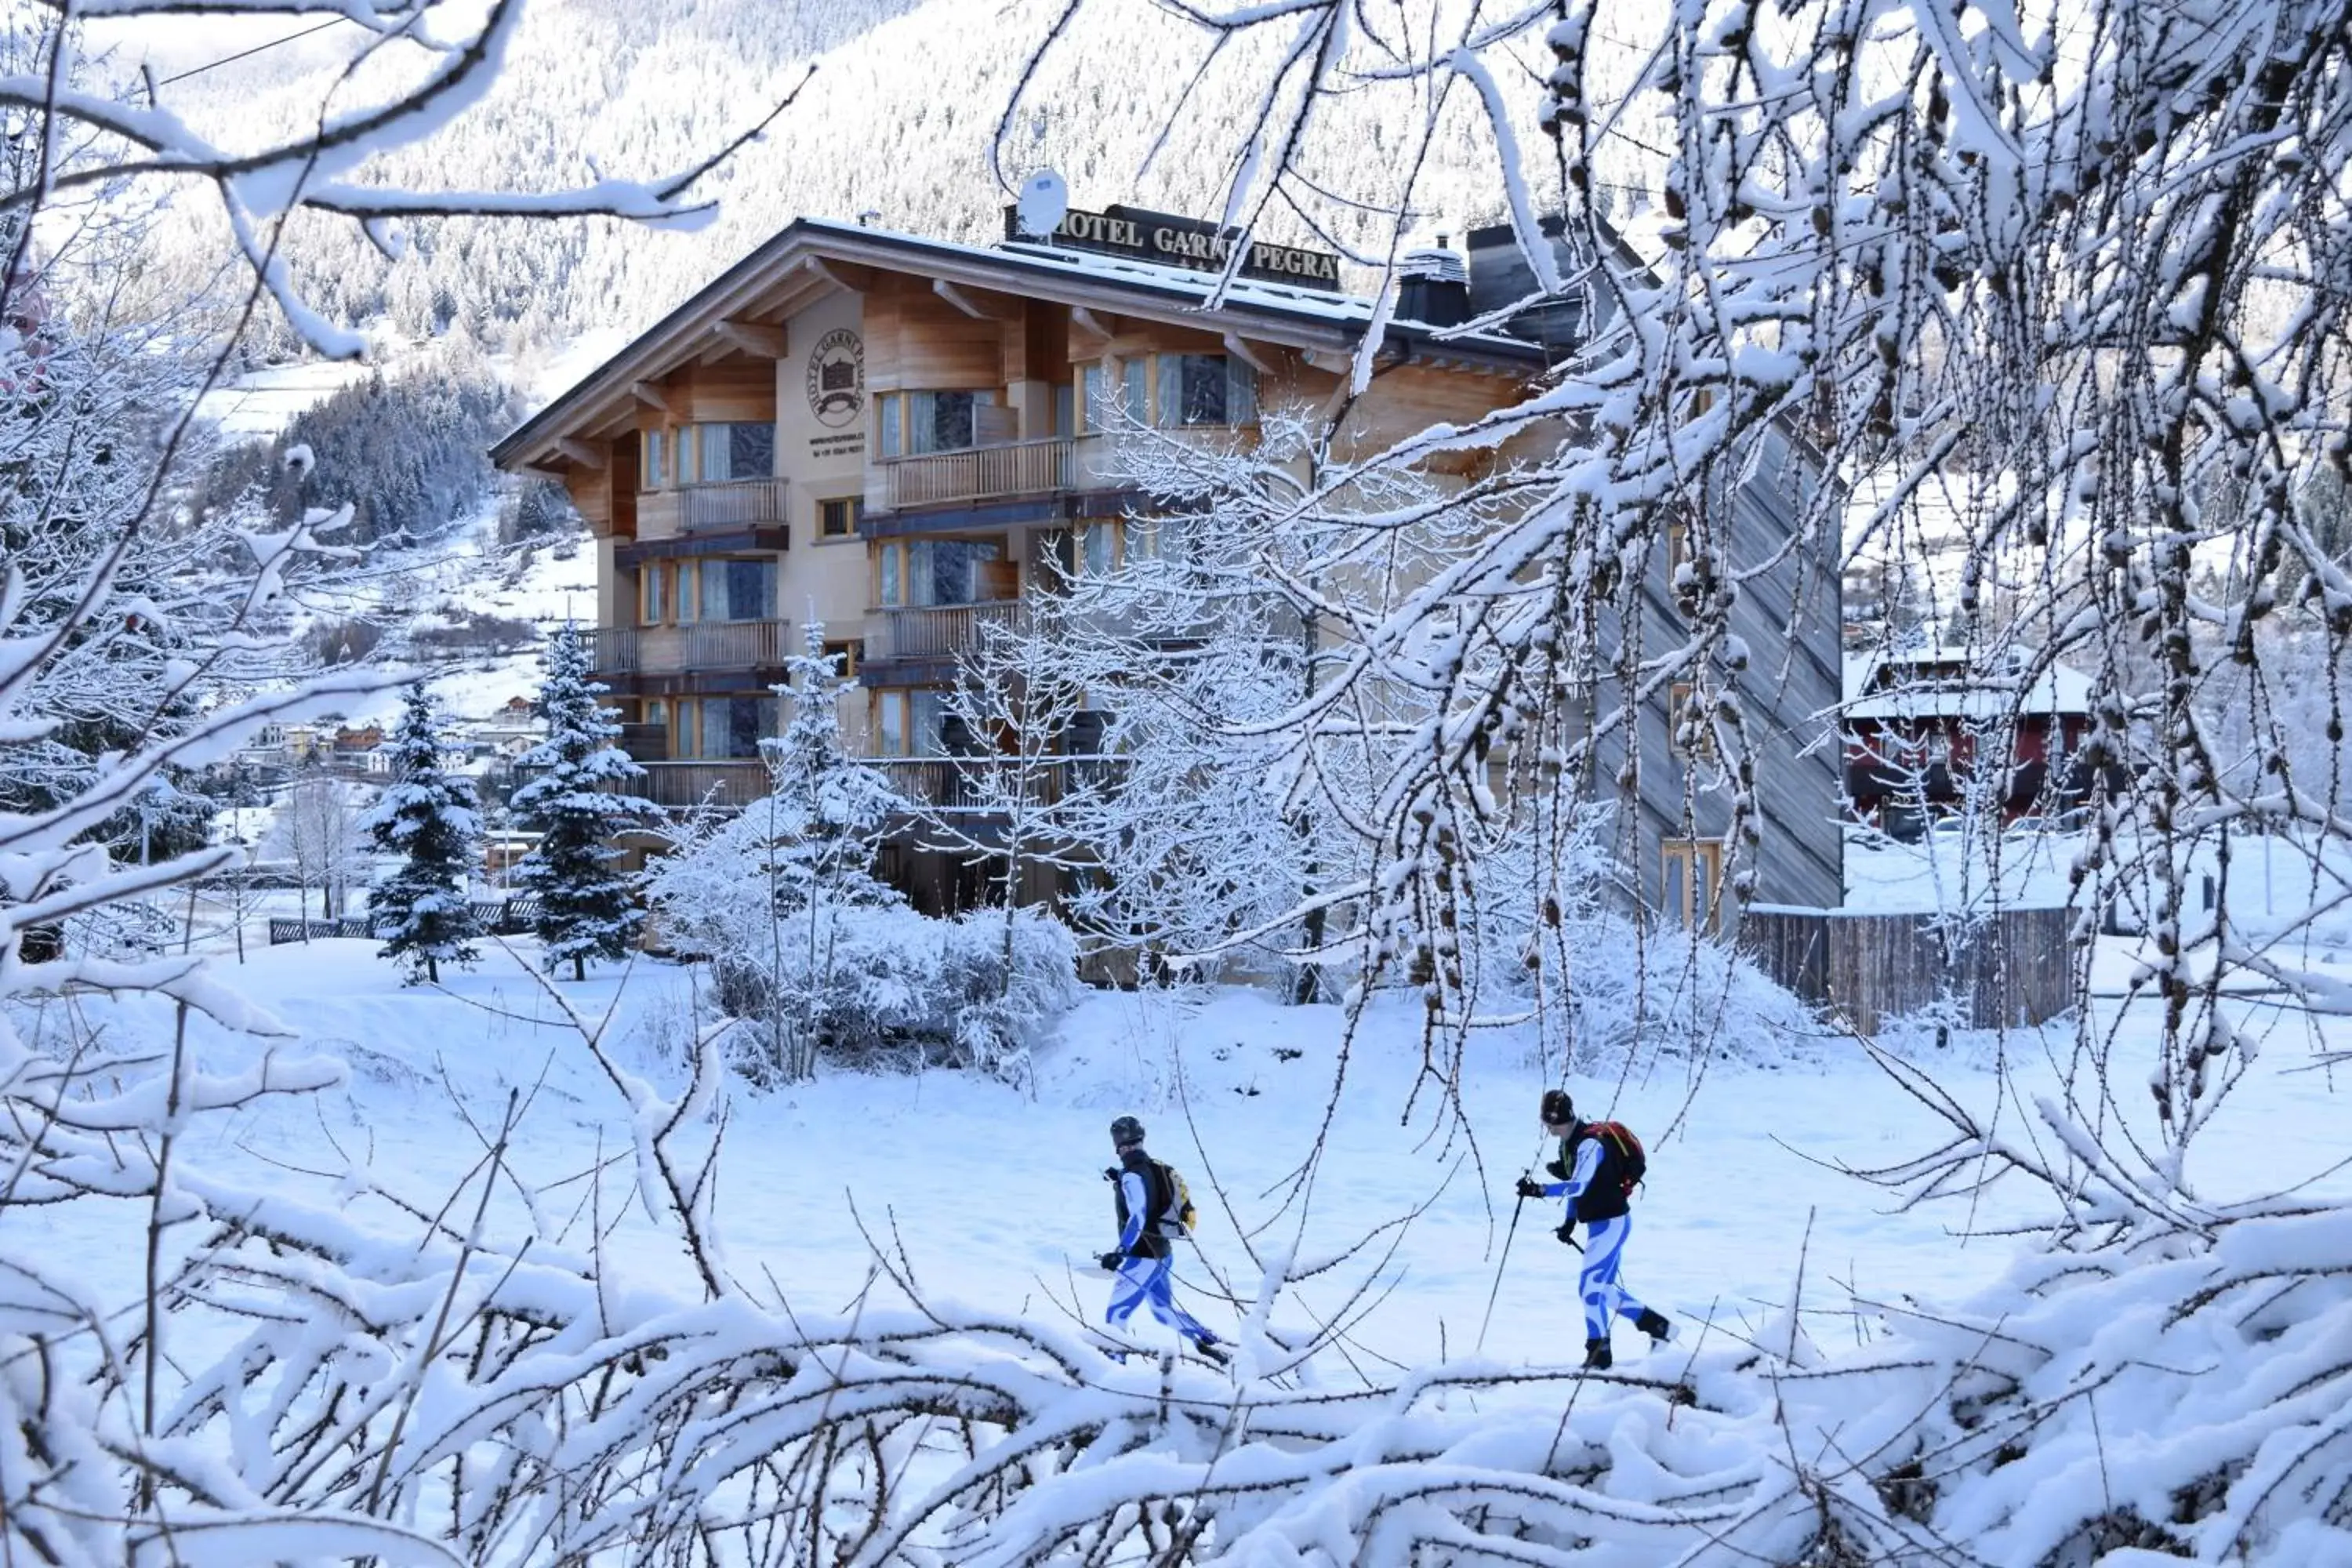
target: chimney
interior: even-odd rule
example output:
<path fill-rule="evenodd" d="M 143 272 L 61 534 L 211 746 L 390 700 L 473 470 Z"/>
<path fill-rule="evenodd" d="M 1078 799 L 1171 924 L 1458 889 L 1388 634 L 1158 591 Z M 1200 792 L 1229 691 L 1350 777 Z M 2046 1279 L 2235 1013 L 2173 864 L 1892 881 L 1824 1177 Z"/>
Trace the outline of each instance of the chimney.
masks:
<path fill-rule="evenodd" d="M 1473 314 L 1483 316 L 1535 295 L 1538 285 L 1510 226 L 1505 224 L 1470 230 L 1466 237 L 1469 258 L 1468 301 Z M 1556 354 L 1570 351 L 1585 337 L 1586 290 L 1575 289 L 1566 296 L 1545 300 L 1510 317 L 1504 329 L 1508 333 L 1542 345 Z M 1582 265 L 1564 235 L 1564 224 L 1557 216 L 1543 219 L 1539 226 L 1549 246 L 1555 265 L 1563 279 L 1572 278 Z"/>
<path fill-rule="evenodd" d="M 1448 247 L 1448 236 L 1439 236 L 1435 247 L 1412 249 L 1399 262 L 1399 295 L 1395 311 L 1397 319 L 1434 327 L 1454 326 L 1471 318 L 1468 268 L 1459 255 Z"/>

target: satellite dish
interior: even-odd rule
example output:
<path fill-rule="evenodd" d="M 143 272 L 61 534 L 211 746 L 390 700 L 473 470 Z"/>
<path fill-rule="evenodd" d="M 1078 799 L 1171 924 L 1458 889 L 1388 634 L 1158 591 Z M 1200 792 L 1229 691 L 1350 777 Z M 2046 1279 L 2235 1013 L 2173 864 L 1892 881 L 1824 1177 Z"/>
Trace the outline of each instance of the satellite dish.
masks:
<path fill-rule="evenodd" d="M 1048 167 L 1029 175 L 1021 187 L 1016 206 L 1016 223 L 1023 236 L 1041 239 L 1050 237 L 1060 226 L 1068 209 L 1067 185 L 1062 176 Z"/>

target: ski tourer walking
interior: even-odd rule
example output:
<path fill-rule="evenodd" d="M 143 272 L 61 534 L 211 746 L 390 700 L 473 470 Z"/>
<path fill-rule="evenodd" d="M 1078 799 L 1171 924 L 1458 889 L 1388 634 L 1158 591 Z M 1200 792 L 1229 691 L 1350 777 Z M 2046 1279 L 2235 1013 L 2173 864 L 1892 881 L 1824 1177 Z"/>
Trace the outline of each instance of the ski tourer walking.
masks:
<path fill-rule="evenodd" d="M 1622 1253 L 1630 1230 L 1629 1194 L 1645 1173 L 1645 1155 L 1630 1131 L 1615 1121 L 1586 1122 L 1576 1116 L 1571 1097 L 1562 1089 L 1544 1093 L 1539 1112 L 1546 1134 L 1560 1140 L 1559 1156 L 1546 1168 L 1558 1180 L 1546 1184 L 1522 1175 L 1516 1189 L 1520 1197 L 1565 1197 L 1567 1218 L 1555 1233 L 1560 1241 L 1573 1245 L 1573 1229 L 1580 1221 L 1588 1226 L 1579 1282 L 1587 1334 L 1584 1365 L 1587 1370 L 1607 1370 L 1612 1363 L 1610 1331 L 1612 1315 L 1626 1317 L 1656 1345 L 1671 1340 L 1674 1327 L 1667 1318 L 1633 1299 L 1621 1281 Z"/>
<path fill-rule="evenodd" d="M 1118 1247 L 1099 1257 L 1101 1267 L 1116 1273 L 1105 1321 L 1114 1328 L 1123 1327 L 1139 1306 L 1148 1306 L 1157 1321 L 1177 1331 L 1210 1359 L 1222 1363 L 1226 1359 L 1214 1334 L 1175 1304 L 1172 1294 L 1172 1250 L 1170 1237 L 1187 1235 L 1192 1211 L 1181 1178 L 1167 1164 L 1151 1159 L 1143 1148 L 1145 1130 L 1137 1118 L 1123 1115 L 1113 1121 L 1109 1131 L 1120 1163 L 1104 1172 L 1115 1189 L 1119 1237 Z"/>

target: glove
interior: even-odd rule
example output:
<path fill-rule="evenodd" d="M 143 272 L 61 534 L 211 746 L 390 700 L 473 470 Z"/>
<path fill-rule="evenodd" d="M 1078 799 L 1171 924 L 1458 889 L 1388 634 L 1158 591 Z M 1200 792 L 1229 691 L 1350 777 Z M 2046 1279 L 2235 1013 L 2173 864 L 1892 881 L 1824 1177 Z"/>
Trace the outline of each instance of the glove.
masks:
<path fill-rule="evenodd" d="M 1100 1267 L 1107 1270 L 1116 1271 L 1121 1268 L 1126 1260 L 1126 1255 L 1122 1252 L 1114 1250 L 1102 1254 L 1098 1260 Z"/>
<path fill-rule="evenodd" d="M 1516 1188 L 1517 1195 L 1521 1198 L 1539 1198 L 1545 1195 L 1543 1186 L 1529 1177 L 1524 1175 L 1518 1179 Z"/>
<path fill-rule="evenodd" d="M 1557 1180 L 1564 1181 L 1569 1179 L 1569 1171 L 1564 1162 L 1555 1158 L 1545 1165 L 1544 1169 Z"/>
<path fill-rule="evenodd" d="M 1575 1221 L 1571 1220 L 1557 1228 L 1554 1234 L 1558 1240 L 1580 1251 L 1582 1250 L 1574 1237 Z"/>

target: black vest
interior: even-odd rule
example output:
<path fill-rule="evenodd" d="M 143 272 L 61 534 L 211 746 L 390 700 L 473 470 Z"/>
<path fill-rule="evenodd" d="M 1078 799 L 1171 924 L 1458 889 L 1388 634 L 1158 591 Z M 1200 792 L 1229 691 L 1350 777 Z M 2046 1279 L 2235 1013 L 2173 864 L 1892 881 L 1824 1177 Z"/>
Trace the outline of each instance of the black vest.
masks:
<path fill-rule="evenodd" d="M 1596 1142 L 1601 1154 L 1592 1179 L 1575 1201 L 1575 1219 L 1587 1223 L 1622 1216 L 1629 1212 L 1623 1158 L 1612 1142 L 1594 1134 L 1590 1124 L 1579 1121 L 1568 1138 L 1562 1140 L 1560 1159 L 1564 1172 L 1572 1176 L 1580 1143 L 1589 1141 Z"/>
<path fill-rule="evenodd" d="M 1146 1212 L 1141 1230 L 1133 1250 L 1136 1255 L 1158 1258 L 1170 1256 L 1171 1245 L 1160 1229 L 1160 1219 L 1173 1204 L 1173 1191 L 1162 1167 L 1138 1148 L 1126 1151 L 1121 1156 L 1121 1170 L 1138 1174 L 1145 1186 Z M 1112 1181 L 1119 1235 L 1124 1237 L 1129 1215 L 1123 1180 Z"/>

